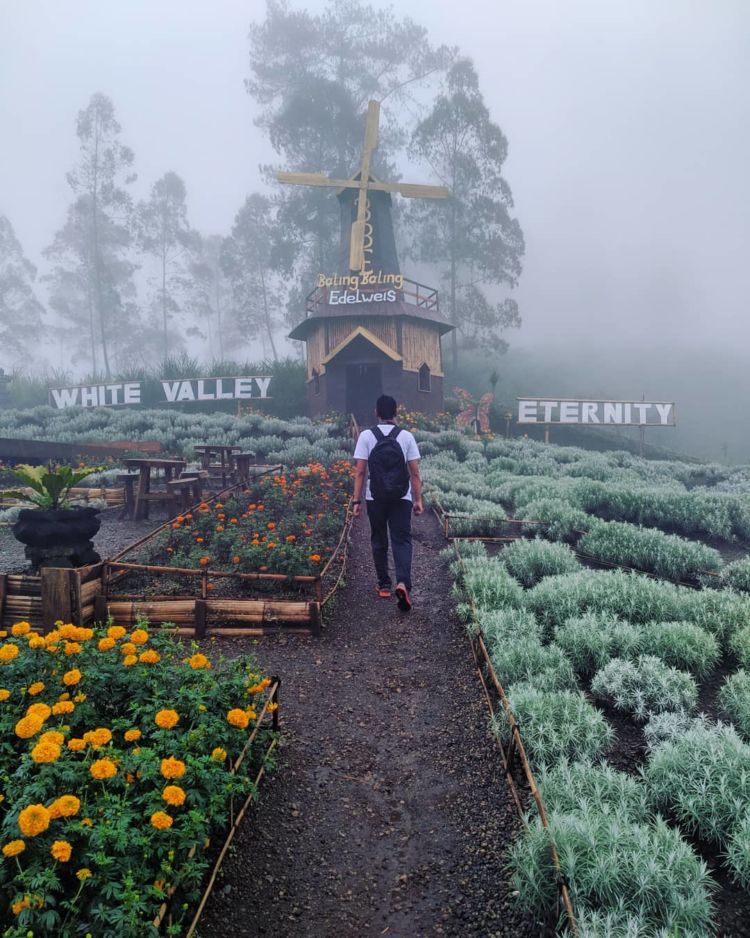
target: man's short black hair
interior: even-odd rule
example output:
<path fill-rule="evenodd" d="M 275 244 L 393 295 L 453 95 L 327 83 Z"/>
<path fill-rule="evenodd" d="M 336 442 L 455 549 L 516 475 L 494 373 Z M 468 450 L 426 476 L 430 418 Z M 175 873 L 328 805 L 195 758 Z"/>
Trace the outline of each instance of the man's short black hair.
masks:
<path fill-rule="evenodd" d="M 377 399 L 376 406 L 376 412 L 379 418 L 386 420 L 389 420 L 395 418 L 397 411 L 397 403 L 395 399 L 388 395 L 382 395 Z"/>

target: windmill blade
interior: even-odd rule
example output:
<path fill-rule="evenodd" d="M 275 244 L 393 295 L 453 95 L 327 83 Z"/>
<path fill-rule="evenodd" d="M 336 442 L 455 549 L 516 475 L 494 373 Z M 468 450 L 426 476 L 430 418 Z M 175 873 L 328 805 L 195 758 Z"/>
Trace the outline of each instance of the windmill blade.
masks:
<path fill-rule="evenodd" d="M 379 128 L 379 121 L 380 105 L 378 101 L 371 100 L 368 105 L 365 131 L 364 146 L 365 151 L 370 154 L 378 147 Z"/>
<path fill-rule="evenodd" d="M 361 270 L 364 266 L 364 250 L 365 220 L 360 221 L 358 220 L 352 223 L 351 231 L 350 250 L 350 259 L 349 264 L 350 270 Z"/>
<path fill-rule="evenodd" d="M 347 179 L 333 179 L 325 176 L 321 173 L 291 172 L 285 172 L 279 171 L 277 174 L 277 180 L 282 183 L 288 184 L 343 188 L 359 188 L 359 183 L 357 180 Z"/>
<path fill-rule="evenodd" d="M 396 191 L 404 197 L 411 198 L 444 199 L 449 197 L 450 191 L 447 187 L 405 183 L 397 185 Z"/>

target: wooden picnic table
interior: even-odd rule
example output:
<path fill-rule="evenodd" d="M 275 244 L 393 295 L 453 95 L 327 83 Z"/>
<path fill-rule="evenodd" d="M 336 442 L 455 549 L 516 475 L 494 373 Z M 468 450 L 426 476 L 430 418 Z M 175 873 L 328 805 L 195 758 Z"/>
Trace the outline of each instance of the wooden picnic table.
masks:
<path fill-rule="evenodd" d="M 128 458 L 123 461 L 129 471 L 137 471 L 139 475 L 138 483 L 135 489 L 134 498 L 130 506 L 126 505 L 123 512 L 124 516 L 138 520 L 148 519 L 149 515 L 149 502 L 159 502 L 166 504 L 174 501 L 174 495 L 166 490 L 152 491 L 151 484 L 151 473 L 162 471 L 166 483 L 179 476 L 186 466 L 186 459 L 134 458 Z"/>
<path fill-rule="evenodd" d="M 234 454 L 242 452 L 242 447 L 219 444 L 199 444 L 192 447 L 200 457 L 202 469 L 209 472 L 213 471 L 221 474 L 223 484 L 226 484 L 227 476 L 232 481 L 236 481 L 235 465 L 233 460 Z"/>
<path fill-rule="evenodd" d="M 250 466 L 254 464 L 257 458 L 256 452 L 238 452 L 233 455 L 233 459 L 236 470 L 237 481 L 248 481 L 250 474 Z"/>

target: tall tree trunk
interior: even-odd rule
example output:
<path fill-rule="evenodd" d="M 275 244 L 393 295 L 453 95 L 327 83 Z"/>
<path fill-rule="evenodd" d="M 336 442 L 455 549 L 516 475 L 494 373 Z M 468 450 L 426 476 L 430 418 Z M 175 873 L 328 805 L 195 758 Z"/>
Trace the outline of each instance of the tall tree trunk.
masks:
<path fill-rule="evenodd" d="M 163 357 L 165 364 L 168 357 L 168 336 L 167 315 L 166 292 L 166 238 L 163 236 L 162 249 L 162 308 L 163 330 L 163 342 L 164 346 Z"/>
<path fill-rule="evenodd" d="M 454 326 L 451 336 L 452 367 L 456 370 L 458 363 L 458 352 L 457 333 L 458 331 L 456 301 L 456 281 L 457 275 L 456 252 L 456 246 L 455 242 L 456 234 L 456 209 L 455 202 L 453 200 L 451 210 L 451 259 L 450 284 L 451 322 Z M 451 191 L 455 191 L 455 177 L 454 180 L 454 189 Z"/>
<path fill-rule="evenodd" d="M 224 361 L 223 337 L 222 332 L 222 315 L 220 289 L 219 279 L 220 275 L 220 270 L 218 264 L 216 264 L 214 270 L 215 305 L 217 318 L 217 329 L 220 361 Z"/>
<path fill-rule="evenodd" d="M 92 188 L 92 210 L 93 268 L 97 310 L 99 321 L 101 345 L 106 380 L 110 380 L 111 376 L 108 356 L 103 294 L 101 279 L 101 256 L 99 240 L 98 217 L 98 155 L 99 141 L 98 114 L 97 117 L 97 128 L 95 136 L 94 165 L 94 176 Z"/>
<path fill-rule="evenodd" d="M 260 274 L 264 312 L 264 318 L 267 332 L 272 351 L 274 361 L 278 361 L 278 357 L 276 347 L 273 338 L 273 334 L 271 324 L 271 320 L 268 305 L 264 271 L 260 266 Z"/>

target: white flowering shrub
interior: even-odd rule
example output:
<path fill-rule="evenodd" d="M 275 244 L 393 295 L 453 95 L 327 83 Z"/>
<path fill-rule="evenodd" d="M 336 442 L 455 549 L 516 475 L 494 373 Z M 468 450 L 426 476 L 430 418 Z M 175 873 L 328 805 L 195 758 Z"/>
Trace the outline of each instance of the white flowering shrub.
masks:
<path fill-rule="evenodd" d="M 554 634 L 556 644 L 564 650 L 576 672 L 583 676 L 591 675 L 600 669 L 615 657 L 628 658 L 639 656 L 643 649 L 643 628 L 624 621 L 610 614 L 590 612 L 578 617 L 572 617 L 556 628 Z"/>
<path fill-rule="evenodd" d="M 649 623 L 642 627 L 640 645 L 644 654 L 656 656 L 666 664 L 690 673 L 699 679 L 707 676 L 717 664 L 720 656 L 720 646 L 716 638 L 704 629 L 692 622 L 678 621 L 674 622 Z"/>
<path fill-rule="evenodd" d="M 632 821 L 646 822 L 652 815 L 645 787 L 641 780 L 604 764 L 594 764 L 584 761 L 570 762 L 564 758 L 551 768 L 542 769 L 537 776 L 538 787 L 547 810 L 562 813 L 571 813 L 593 805 L 598 811 L 622 814 Z"/>
<path fill-rule="evenodd" d="M 550 575 L 569 573 L 579 569 L 579 564 L 572 550 L 565 545 L 549 543 L 542 540 L 536 539 L 527 541 L 516 541 L 505 548 L 500 555 L 501 560 L 513 577 L 525 587 L 530 588 L 543 578 Z"/>
<path fill-rule="evenodd" d="M 653 655 L 642 655 L 631 661 L 621 658 L 613 658 L 592 678 L 591 693 L 596 697 L 609 703 L 617 709 L 629 712 L 636 721 L 645 722 L 653 712 L 692 710 L 697 702 L 697 686 L 691 675 L 665 664 Z"/>

